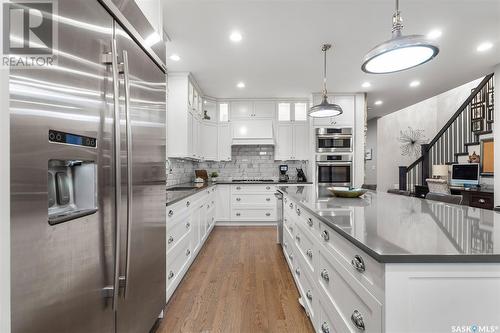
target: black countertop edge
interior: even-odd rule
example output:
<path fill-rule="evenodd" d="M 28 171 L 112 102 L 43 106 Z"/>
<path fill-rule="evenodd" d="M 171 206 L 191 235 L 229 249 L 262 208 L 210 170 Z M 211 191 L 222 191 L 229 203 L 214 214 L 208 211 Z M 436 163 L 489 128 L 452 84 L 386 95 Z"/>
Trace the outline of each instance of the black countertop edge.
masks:
<path fill-rule="evenodd" d="M 310 182 L 293 182 L 295 181 L 287 182 L 282 182 L 274 181 L 270 182 L 262 181 L 263 182 L 257 181 L 245 181 L 241 182 L 225 181 L 217 181 L 215 184 L 227 185 L 230 184 L 240 185 L 245 184 L 258 184 L 263 185 L 267 184 L 276 185 L 281 185 L 285 186 L 290 185 L 311 185 L 314 183 Z"/>
<path fill-rule="evenodd" d="M 168 190 L 172 188 L 179 187 L 195 186 L 201 183 L 183 183 L 185 184 L 180 184 L 173 186 L 167 187 L 166 190 L 167 201 L 166 202 L 166 206 L 169 206 L 178 202 L 199 192 L 208 188 L 210 188 L 217 185 L 216 183 L 203 183 L 203 186 L 189 190 L 183 191 L 179 191 L 169 192 Z M 172 198 L 168 199 L 170 195 Z"/>
<path fill-rule="evenodd" d="M 316 218 L 333 229 L 340 235 L 365 252 L 377 261 L 381 263 L 500 263 L 500 255 L 489 255 L 473 254 L 469 255 L 463 254 L 438 255 L 424 254 L 418 255 L 414 254 L 402 255 L 381 255 L 350 235 L 346 233 L 340 228 L 327 219 L 321 216 L 304 204 L 299 199 L 294 201 Z M 281 189 L 276 189 L 283 194 L 291 196 L 293 199 L 293 194 L 290 194 Z"/>

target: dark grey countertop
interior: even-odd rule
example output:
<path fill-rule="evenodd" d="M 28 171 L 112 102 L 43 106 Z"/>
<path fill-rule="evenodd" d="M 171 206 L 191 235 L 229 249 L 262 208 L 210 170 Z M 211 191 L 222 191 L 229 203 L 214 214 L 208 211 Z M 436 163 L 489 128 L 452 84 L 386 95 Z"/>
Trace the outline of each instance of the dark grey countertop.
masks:
<path fill-rule="evenodd" d="M 360 198 L 353 199 L 330 197 L 317 197 L 316 188 L 296 186 L 290 187 L 282 186 L 277 188 L 306 210 L 335 230 L 342 236 L 380 262 L 393 263 L 437 263 L 460 262 L 500 262 L 500 212 L 450 204 L 381 192 L 369 191 Z M 352 218 L 346 223 L 346 219 L 338 219 L 335 215 L 342 211 L 351 211 Z"/>
<path fill-rule="evenodd" d="M 215 183 L 196 183 L 192 182 L 190 183 L 186 183 L 173 186 L 167 187 L 166 192 L 166 207 L 173 204 L 195 194 L 203 190 L 216 185 Z M 190 189 L 179 191 L 169 191 L 169 189 L 176 188 L 179 187 L 193 187 Z"/>

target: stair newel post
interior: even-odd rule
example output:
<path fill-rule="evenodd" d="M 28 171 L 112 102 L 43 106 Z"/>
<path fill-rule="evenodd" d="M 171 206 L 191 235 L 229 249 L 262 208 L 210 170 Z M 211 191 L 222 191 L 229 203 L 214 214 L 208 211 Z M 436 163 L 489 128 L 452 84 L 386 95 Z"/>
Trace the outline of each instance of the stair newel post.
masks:
<path fill-rule="evenodd" d="M 407 166 L 399 166 L 399 190 L 406 191 L 407 189 L 407 173 L 408 169 Z"/>
<path fill-rule="evenodd" d="M 421 147 L 422 158 L 421 179 L 421 185 L 424 185 L 427 178 L 429 178 L 430 172 L 430 155 L 429 153 L 430 149 L 430 145 L 428 144 L 422 144 Z"/>

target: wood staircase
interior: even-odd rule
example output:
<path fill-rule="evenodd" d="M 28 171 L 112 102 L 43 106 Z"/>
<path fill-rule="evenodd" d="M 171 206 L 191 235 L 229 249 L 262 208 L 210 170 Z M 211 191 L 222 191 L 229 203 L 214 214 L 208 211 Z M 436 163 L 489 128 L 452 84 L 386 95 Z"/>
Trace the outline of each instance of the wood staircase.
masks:
<path fill-rule="evenodd" d="M 464 102 L 432 140 L 427 144 L 423 144 L 421 148 L 422 154 L 419 158 L 408 166 L 399 166 L 399 189 L 405 191 L 415 192 L 415 185 L 421 185 L 425 183 L 425 179 L 429 178 L 431 166 L 437 164 L 454 164 L 459 162 L 459 159 L 469 155 L 469 149 L 480 145 L 480 137 L 492 133 L 492 128 L 494 120 L 494 89 L 493 85 L 494 79 L 493 74 L 488 74 L 483 79 Z"/>

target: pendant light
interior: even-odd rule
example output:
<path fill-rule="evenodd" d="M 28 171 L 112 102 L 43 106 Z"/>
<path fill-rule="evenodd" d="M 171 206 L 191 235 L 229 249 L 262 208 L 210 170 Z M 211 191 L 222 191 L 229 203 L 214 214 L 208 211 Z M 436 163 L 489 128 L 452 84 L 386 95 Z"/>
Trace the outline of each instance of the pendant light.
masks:
<path fill-rule="evenodd" d="M 308 113 L 310 117 L 315 117 L 319 118 L 324 117 L 331 117 L 339 115 L 343 113 L 342 109 L 339 105 L 335 104 L 331 104 L 328 102 L 327 91 L 327 73 L 326 68 L 327 70 L 326 59 L 326 52 L 331 48 L 331 44 L 322 44 L 322 50 L 324 54 L 324 75 L 323 80 L 322 103 L 315 105 L 311 107 Z"/>
<path fill-rule="evenodd" d="M 399 8 L 399 0 L 396 0 L 396 11 L 393 16 L 392 33 L 392 38 L 378 45 L 366 54 L 361 69 L 367 73 L 376 74 L 391 73 L 401 71 L 415 67 L 425 63 L 436 57 L 439 52 L 439 47 L 432 41 L 422 35 L 413 35 L 403 36 L 402 32 L 403 26 L 403 20 Z"/>

